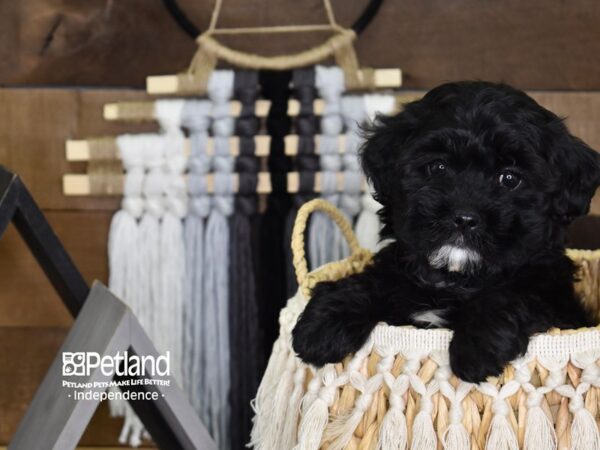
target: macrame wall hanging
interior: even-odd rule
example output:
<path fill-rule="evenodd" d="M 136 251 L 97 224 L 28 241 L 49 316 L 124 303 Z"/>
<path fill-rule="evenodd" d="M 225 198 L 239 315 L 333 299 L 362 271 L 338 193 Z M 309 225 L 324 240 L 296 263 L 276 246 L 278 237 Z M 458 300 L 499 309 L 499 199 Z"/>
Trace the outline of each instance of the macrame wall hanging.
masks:
<path fill-rule="evenodd" d="M 318 195 L 334 201 L 374 247 L 378 228 L 375 202 L 370 198 L 357 159 L 360 143 L 360 128 L 378 109 L 385 113 L 395 110 L 400 99 L 393 95 L 376 97 L 348 92 L 400 86 L 399 69 L 369 70 L 359 68 L 352 44 L 357 32 L 337 25 L 329 0 L 324 1 L 328 24 L 235 30 L 216 28 L 223 1 L 217 0 L 209 29 L 198 39 L 199 49 L 186 74 L 148 78 L 148 92 L 185 95 L 193 98 L 174 98 L 104 105 L 104 117 L 108 120 L 156 121 L 161 132 L 67 142 L 67 160 L 90 161 L 87 175 L 65 175 L 64 190 L 67 195 L 123 195 L 120 209 L 114 216 L 109 236 L 110 288 L 128 302 L 161 352 L 169 351 L 176 381 L 183 386 L 193 406 L 221 449 L 239 449 L 249 442 L 254 412 L 250 404 L 266 366 L 266 358 L 279 332 L 278 316 L 286 300 L 297 288 L 289 242 L 294 221 L 301 205 Z M 264 57 L 244 54 L 221 45 L 216 38 L 224 34 L 253 33 L 292 33 L 330 30 L 332 35 L 324 44 L 292 56 Z M 325 215 L 312 221 L 306 249 L 314 267 L 345 256 L 350 250 L 341 234 Z M 142 424 L 128 405 L 113 403 L 110 412 L 126 418 L 120 441 L 137 447 L 145 436 Z M 298 370 L 288 381 L 281 401 L 294 405 L 292 411 L 307 409 L 298 386 L 306 380 L 306 372 Z M 281 448 L 287 448 L 295 438 L 297 413 L 291 412 L 264 426 L 285 437 Z M 121 160 L 122 170 L 98 173 L 95 169 L 114 159 Z M 214 70 L 218 59 L 249 70 Z M 331 56 L 339 65 L 329 67 L 313 65 Z M 294 360 L 287 358 L 279 364 L 291 364 Z M 363 14 L 359 28 L 366 24 Z"/>

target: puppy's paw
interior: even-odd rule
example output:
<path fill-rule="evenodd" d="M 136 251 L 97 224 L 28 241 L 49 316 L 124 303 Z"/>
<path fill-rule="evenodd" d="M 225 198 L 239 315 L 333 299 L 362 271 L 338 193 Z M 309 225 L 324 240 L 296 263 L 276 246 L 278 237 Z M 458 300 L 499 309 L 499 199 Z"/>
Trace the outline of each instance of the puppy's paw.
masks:
<path fill-rule="evenodd" d="M 301 316 L 292 333 L 293 347 L 300 358 L 305 362 L 321 368 L 324 364 L 341 362 L 347 355 L 354 353 L 361 348 L 376 323 L 370 317 L 368 304 L 363 304 L 360 298 L 356 298 L 356 293 L 348 292 L 342 282 L 320 283 L 313 291 L 312 297 Z"/>
<path fill-rule="evenodd" d="M 496 335 L 488 336 L 476 333 L 469 333 L 469 331 L 455 332 L 449 348 L 450 356 L 450 364 L 453 373 L 462 380 L 475 383 L 484 382 L 489 376 L 500 376 L 507 364 L 523 352 L 521 341 L 516 336 L 512 338 L 503 337 L 503 339 Z"/>
<path fill-rule="evenodd" d="M 293 348 L 301 359 L 306 363 L 319 367 L 329 363 L 336 363 L 341 361 L 348 355 L 359 349 L 351 345 L 345 331 L 338 321 L 326 319 L 318 322 L 308 320 L 303 317 L 296 325 L 293 331 Z"/>

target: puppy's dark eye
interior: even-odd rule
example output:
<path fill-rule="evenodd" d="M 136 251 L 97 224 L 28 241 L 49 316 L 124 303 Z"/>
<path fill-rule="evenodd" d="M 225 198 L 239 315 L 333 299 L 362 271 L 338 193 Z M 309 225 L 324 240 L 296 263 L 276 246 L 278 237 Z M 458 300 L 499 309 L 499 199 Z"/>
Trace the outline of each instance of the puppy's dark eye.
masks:
<path fill-rule="evenodd" d="M 505 170 L 500 173 L 498 182 L 499 181 L 500 185 L 508 189 L 513 190 L 517 188 L 521 183 L 521 177 L 513 171 Z"/>
<path fill-rule="evenodd" d="M 434 175 L 434 176 L 443 174 L 447 171 L 447 167 L 445 162 L 441 160 L 436 160 L 428 164 L 428 171 L 430 175 Z"/>

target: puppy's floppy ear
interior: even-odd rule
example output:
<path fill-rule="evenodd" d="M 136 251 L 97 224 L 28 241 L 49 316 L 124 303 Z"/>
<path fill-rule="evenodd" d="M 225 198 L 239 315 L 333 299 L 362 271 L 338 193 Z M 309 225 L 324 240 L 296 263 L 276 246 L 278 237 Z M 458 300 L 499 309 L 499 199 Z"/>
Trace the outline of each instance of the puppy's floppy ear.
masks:
<path fill-rule="evenodd" d="M 378 115 L 371 125 L 363 129 L 365 141 L 360 151 L 360 156 L 363 169 L 367 177 L 373 185 L 375 199 L 385 206 L 390 204 L 390 196 L 392 189 L 392 181 L 397 174 L 399 154 L 402 146 L 406 144 L 416 127 L 416 120 L 409 111 L 410 103 L 404 111 L 394 116 L 388 116 Z"/>
<path fill-rule="evenodd" d="M 555 212 L 562 223 L 569 224 L 575 217 L 584 215 L 588 213 L 591 200 L 600 184 L 600 155 L 578 138 L 567 134 L 550 149 L 550 162 L 559 173 L 561 190 L 555 201 Z"/>

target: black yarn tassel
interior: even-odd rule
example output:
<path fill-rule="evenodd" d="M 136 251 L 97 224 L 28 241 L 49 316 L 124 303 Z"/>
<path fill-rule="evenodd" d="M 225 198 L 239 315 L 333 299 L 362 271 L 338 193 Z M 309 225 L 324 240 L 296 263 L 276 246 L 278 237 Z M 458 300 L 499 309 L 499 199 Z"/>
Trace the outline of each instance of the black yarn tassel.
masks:
<path fill-rule="evenodd" d="M 259 76 L 263 96 L 272 102 L 266 122 L 267 131 L 271 137 L 268 165 L 271 177 L 272 191 L 267 200 L 267 207 L 262 221 L 260 233 L 260 316 L 264 333 L 264 350 L 268 354 L 278 334 L 278 315 L 287 298 L 285 258 L 284 246 L 290 245 L 285 240 L 285 220 L 291 205 L 291 198 L 287 191 L 287 173 L 290 169 L 291 161 L 284 153 L 284 138 L 290 131 L 291 121 L 287 114 L 287 109 L 290 92 L 291 71 L 260 71 Z"/>
<path fill-rule="evenodd" d="M 258 198 L 256 193 L 257 177 L 260 165 L 255 153 L 254 137 L 258 131 L 260 123 L 254 112 L 255 101 L 258 95 L 258 72 L 240 71 L 235 75 L 235 95 L 242 105 L 242 111 L 236 122 L 236 132 L 240 140 L 240 155 L 236 160 L 236 170 L 239 174 L 239 189 L 235 199 L 235 209 L 230 221 L 230 303 L 229 312 L 230 316 L 231 376 L 231 442 L 233 450 L 243 449 L 250 439 L 253 412 L 250 403 L 258 389 L 264 358 L 260 333 L 256 285 L 256 265 L 257 243 L 254 239 L 258 209 Z"/>
<path fill-rule="evenodd" d="M 295 161 L 296 170 L 300 173 L 300 188 L 298 192 L 293 198 L 293 205 L 286 219 L 286 235 L 285 239 L 287 286 L 287 298 L 295 294 L 298 287 L 291 250 L 291 236 L 298 209 L 306 202 L 316 197 L 314 190 L 314 173 L 319 167 L 319 160 L 315 152 L 315 137 L 317 126 L 317 122 L 313 107 L 313 103 L 316 96 L 315 77 L 314 68 L 294 70 L 292 84 L 294 94 L 300 104 L 300 111 L 294 123 L 295 131 L 299 135 L 298 152 Z"/>

